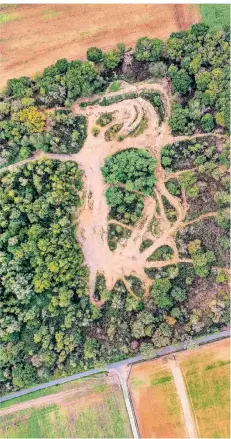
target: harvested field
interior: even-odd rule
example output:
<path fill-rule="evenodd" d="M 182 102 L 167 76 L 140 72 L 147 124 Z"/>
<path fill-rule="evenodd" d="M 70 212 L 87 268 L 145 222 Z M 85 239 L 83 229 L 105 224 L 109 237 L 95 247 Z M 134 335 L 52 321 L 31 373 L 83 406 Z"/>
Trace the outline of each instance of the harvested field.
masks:
<path fill-rule="evenodd" d="M 87 437 L 98 438 L 113 438 L 132 437 L 129 423 L 120 386 L 115 377 L 110 378 L 105 375 L 100 375 L 89 378 L 72 382 L 61 386 L 58 393 L 56 388 L 47 389 L 51 393 L 43 396 L 36 397 L 36 393 L 28 395 L 24 402 L 14 400 L 14 405 L 4 406 L 0 411 L 0 419 L 1 423 L 0 432 L 0 437 L 13 438 L 37 437 L 54 438 L 76 437 L 81 438 Z"/>
<path fill-rule="evenodd" d="M 229 381 L 230 371 L 230 339 L 225 339 L 199 348 L 190 352 L 177 354 L 177 360 L 183 373 L 194 414 L 196 419 L 199 437 L 206 438 L 226 438 L 230 437 L 230 425 L 229 421 L 230 405 L 230 385 Z"/>
<path fill-rule="evenodd" d="M 201 20 L 197 5 L 151 5 L 139 4 L 123 5 L 119 4 L 107 5 L 70 5 L 58 4 L 56 5 L 14 5 L 1 7 L 1 44 L 2 48 L 1 73 L 1 87 L 5 86 L 7 79 L 22 76 L 29 76 L 41 71 L 49 65 L 64 57 L 69 59 L 85 58 L 86 51 L 91 46 L 97 46 L 105 50 L 110 48 L 120 41 L 125 42 L 128 46 L 133 45 L 138 38 L 142 36 L 157 37 L 165 39 L 169 36 L 171 32 L 186 29 L 192 24 Z"/>
<path fill-rule="evenodd" d="M 134 406 L 137 417 L 141 438 L 187 438 L 184 426 L 183 416 L 179 399 L 175 387 L 174 381 L 168 364 L 164 358 L 159 360 L 133 366 L 130 378 L 130 388 Z"/>

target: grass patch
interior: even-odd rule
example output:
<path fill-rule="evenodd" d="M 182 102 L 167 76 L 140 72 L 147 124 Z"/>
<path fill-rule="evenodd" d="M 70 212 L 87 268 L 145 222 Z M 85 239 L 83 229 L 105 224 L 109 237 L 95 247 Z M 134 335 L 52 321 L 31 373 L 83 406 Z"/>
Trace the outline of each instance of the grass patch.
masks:
<path fill-rule="evenodd" d="M 116 124 L 112 126 L 109 128 L 108 129 L 105 133 L 105 139 L 106 141 L 110 141 L 114 139 L 119 131 L 120 131 L 123 126 L 123 122 L 122 124 Z"/>
<path fill-rule="evenodd" d="M 54 18 L 62 14 L 62 11 L 58 11 L 51 10 L 43 12 L 43 16 L 46 18 Z"/>
<path fill-rule="evenodd" d="M 151 386 L 160 385 L 158 384 L 163 384 L 172 380 L 172 376 L 165 376 L 160 378 L 152 380 L 151 381 Z"/>
<path fill-rule="evenodd" d="M 91 32 L 86 31 L 85 32 L 81 32 L 80 35 L 80 37 L 85 37 L 91 34 L 89 33 Z"/>
<path fill-rule="evenodd" d="M 135 389 L 143 385 L 144 383 L 144 381 L 139 378 L 133 378 L 131 381 L 131 383 L 134 389 Z"/>
<path fill-rule="evenodd" d="M 97 393 L 101 393 L 105 391 L 106 389 L 106 385 L 104 384 L 96 384 L 94 385 L 93 386 L 93 391 Z"/>
<path fill-rule="evenodd" d="M 116 92 L 120 90 L 121 86 L 121 85 L 118 81 L 114 81 L 110 86 L 109 88 L 109 92 Z"/>
<path fill-rule="evenodd" d="M 1 13 L 0 16 L 0 22 L 1 24 L 17 20 L 19 19 L 19 16 L 15 14 L 9 13 Z"/>
<path fill-rule="evenodd" d="M 144 116 L 141 121 L 138 125 L 129 135 L 131 137 L 136 137 L 144 132 L 145 130 L 148 126 L 148 119 Z"/>
<path fill-rule="evenodd" d="M 201 13 L 202 22 L 207 25 L 213 30 L 220 30 L 224 28 L 225 26 L 229 26 L 230 24 L 230 5 L 226 4 L 203 4 L 199 5 L 200 15 Z"/>
<path fill-rule="evenodd" d="M 226 366 L 224 365 L 230 364 L 230 360 L 226 361 L 220 361 L 222 360 L 216 362 L 206 366 L 205 369 L 205 370 L 209 370 L 213 369 L 217 367 Z"/>

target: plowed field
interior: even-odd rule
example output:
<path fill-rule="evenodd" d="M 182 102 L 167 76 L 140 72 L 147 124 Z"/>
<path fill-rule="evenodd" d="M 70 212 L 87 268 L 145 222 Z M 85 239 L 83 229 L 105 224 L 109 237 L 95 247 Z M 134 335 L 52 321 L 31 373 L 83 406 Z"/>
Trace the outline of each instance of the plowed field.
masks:
<path fill-rule="evenodd" d="M 103 5 L 92 5 L 88 4 L 70 5 L 59 4 L 51 5 L 36 5 L 27 5 L 3 6 L 1 12 L 1 36 L 0 40 L 2 53 L 1 68 L 1 88 L 5 85 L 8 79 L 21 76 L 29 76 L 41 71 L 59 59 L 65 57 L 69 60 L 81 58 L 85 58 L 86 50 L 91 46 L 97 46 L 103 49 L 109 49 L 119 42 L 124 42 L 128 45 L 134 45 L 135 41 L 141 36 L 157 37 L 165 39 L 169 36 L 171 32 L 188 28 L 192 24 L 201 20 L 197 5 L 151 5 L 139 4 L 123 5 L 119 4 Z"/>

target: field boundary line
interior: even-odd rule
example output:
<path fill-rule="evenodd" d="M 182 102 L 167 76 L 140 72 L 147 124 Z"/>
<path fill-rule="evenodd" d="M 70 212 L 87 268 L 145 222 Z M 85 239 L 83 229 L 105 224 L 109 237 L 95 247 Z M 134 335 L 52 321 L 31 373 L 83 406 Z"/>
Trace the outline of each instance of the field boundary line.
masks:
<path fill-rule="evenodd" d="M 129 390 L 127 383 L 127 380 L 123 375 L 121 371 L 117 369 L 117 374 L 119 378 L 120 383 L 127 411 L 129 421 L 130 421 L 131 428 L 133 435 L 134 439 L 138 439 L 140 438 L 139 429 L 137 429 L 137 421 L 131 401 Z"/>
<path fill-rule="evenodd" d="M 140 438 L 141 438 L 140 429 L 139 430 L 139 425 L 135 410 L 134 405 L 133 399 L 132 397 L 132 393 L 130 387 L 130 383 L 129 383 L 131 372 L 133 365 L 131 365 L 129 371 L 127 378 L 127 384 L 128 392 L 130 400 L 130 402 L 134 416 L 138 433 Z"/>

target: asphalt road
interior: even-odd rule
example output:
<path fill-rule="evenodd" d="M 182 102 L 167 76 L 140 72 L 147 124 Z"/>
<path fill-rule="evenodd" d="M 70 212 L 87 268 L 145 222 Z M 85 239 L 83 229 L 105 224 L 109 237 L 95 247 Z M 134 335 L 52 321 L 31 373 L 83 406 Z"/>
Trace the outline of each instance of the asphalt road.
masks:
<path fill-rule="evenodd" d="M 119 370 L 123 366 L 136 363 L 144 360 L 141 355 L 139 355 L 115 363 L 111 363 L 103 369 L 91 369 L 87 371 L 79 373 L 69 376 L 50 381 L 50 382 L 39 384 L 32 387 L 15 392 L 4 396 L 0 397 L 0 403 L 9 400 L 43 389 L 68 382 L 85 377 L 101 372 L 110 371 L 111 369 L 115 369 Z M 207 335 L 194 340 L 199 344 L 205 344 L 209 342 L 229 337 L 230 335 L 230 329 L 228 329 L 223 331 Z M 169 346 L 161 349 L 157 351 L 157 357 L 163 356 L 172 353 L 186 349 L 186 343 L 183 342 L 176 346 Z"/>

